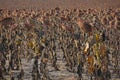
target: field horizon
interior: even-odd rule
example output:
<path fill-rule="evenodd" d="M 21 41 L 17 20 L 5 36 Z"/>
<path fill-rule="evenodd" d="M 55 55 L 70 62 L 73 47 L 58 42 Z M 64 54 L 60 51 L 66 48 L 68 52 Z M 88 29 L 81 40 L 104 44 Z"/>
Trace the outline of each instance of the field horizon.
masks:
<path fill-rule="evenodd" d="M 60 7 L 62 9 L 69 8 L 73 8 L 86 9 L 91 8 L 100 9 L 115 8 L 120 8 L 120 0 L 96 0 L 98 1 L 94 0 L 89 0 L 91 1 L 87 0 L 74 0 L 76 1 L 68 0 L 59 0 L 61 1 L 57 0 L 1 0 L 0 3 L 0 8 L 3 9 L 30 9 L 28 8 L 32 9 L 36 8 L 37 9 L 49 9 L 57 7 Z"/>

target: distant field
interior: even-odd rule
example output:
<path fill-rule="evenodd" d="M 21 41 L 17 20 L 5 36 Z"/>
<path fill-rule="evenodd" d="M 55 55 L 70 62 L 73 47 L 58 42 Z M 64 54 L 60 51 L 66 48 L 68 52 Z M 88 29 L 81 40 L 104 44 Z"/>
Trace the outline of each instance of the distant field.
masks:
<path fill-rule="evenodd" d="M 23 8 L 21 9 L 26 8 L 24 9 L 29 8 L 34 8 L 41 9 L 45 8 L 43 9 L 53 8 L 58 6 L 62 8 L 79 8 L 83 9 L 90 8 L 97 8 L 97 9 L 101 8 L 99 9 L 103 8 L 101 9 L 106 8 L 119 8 L 120 6 L 120 0 L 0 0 L 0 8 L 10 9 Z"/>

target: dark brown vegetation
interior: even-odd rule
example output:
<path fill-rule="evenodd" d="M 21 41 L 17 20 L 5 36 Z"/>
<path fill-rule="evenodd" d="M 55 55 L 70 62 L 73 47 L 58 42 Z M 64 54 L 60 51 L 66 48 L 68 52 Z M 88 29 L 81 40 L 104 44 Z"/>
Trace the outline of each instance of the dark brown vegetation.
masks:
<path fill-rule="evenodd" d="M 76 9 L 66 9 L 62 10 L 59 8 L 54 8 L 56 9 L 51 9 L 47 11 L 41 10 L 28 10 L 22 9 L 12 10 L 8 10 L 4 9 L 0 11 L 0 64 L 0 70 L 2 70 L 2 74 L 1 72 L 0 77 L 1 78 L 3 79 L 7 72 L 10 76 L 11 75 L 9 72 L 12 70 L 21 70 L 21 74 L 20 73 L 19 78 L 21 78 L 25 75 L 20 75 L 24 73 L 21 60 L 23 59 L 27 59 L 29 61 L 34 58 L 34 62 L 31 75 L 32 73 L 33 80 L 40 80 L 38 79 L 47 80 L 45 79 L 50 80 L 51 77 L 50 77 L 48 73 L 48 69 L 46 69 L 46 65 L 47 67 L 49 63 L 51 63 L 55 70 L 61 71 L 62 70 L 56 63 L 59 61 L 57 56 L 58 52 L 56 51 L 61 50 L 60 54 L 63 53 L 63 57 L 62 60 L 66 61 L 65 69 L 69 71 L 69 73 L 74 72 L 74 73 L 79 75 L 79 79 L 82 79 L 82 74 L 85 74 L 90 77 L 88 79 L 92 78 L 98 80 L 104 80 L 112 78 L 114 73 L 118 75 L 114 75 L 117 79 L 118 76 L 120 79 L 120 70 L 119 72 L 120 64 L 119 66 L 120 60 L 120 34 L 120 9 L 112 9 L 102 10 L 88 9 L 84 10 Z M 9 64 L 10 65 L 6 68 L 5 64 Z M 40 68 L 38 65 L 39 59 L 40 61 Z M 4 62 L 8 59 L 8 63 Z M 77 70 L 74 69 L 74 67 L 77 67 Z M 11 77 L 12 80 L 12 75 Z"/>

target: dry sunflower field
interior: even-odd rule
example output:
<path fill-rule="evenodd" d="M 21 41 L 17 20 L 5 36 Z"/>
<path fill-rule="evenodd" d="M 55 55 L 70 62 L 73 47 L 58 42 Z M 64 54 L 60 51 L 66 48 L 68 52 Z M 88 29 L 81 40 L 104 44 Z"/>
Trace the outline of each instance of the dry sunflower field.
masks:
<path fill-rule="evenodd" d="M 0 80 L 119 80 L 120 78 L 120 9 L 106 9 L 102 10 L 90 9 L 61 9 L 57 7 L 53 9 L 43 10 L 42 8 L 41 10 L 23 9 L 16 9 L 12 10 L 2 9 L 0 11 Z"/>

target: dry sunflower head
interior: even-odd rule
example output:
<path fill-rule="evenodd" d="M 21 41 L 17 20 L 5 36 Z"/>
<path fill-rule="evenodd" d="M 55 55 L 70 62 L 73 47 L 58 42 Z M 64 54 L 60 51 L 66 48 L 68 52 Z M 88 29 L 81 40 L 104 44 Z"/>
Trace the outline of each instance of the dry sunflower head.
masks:
<path fill-rule="evenodd" d="M 82 20 L 78 19 L 77 22 L 78 26 L 81 28 L 84 33 L 92 34 L 92 26 L 88 23 Z"/>

